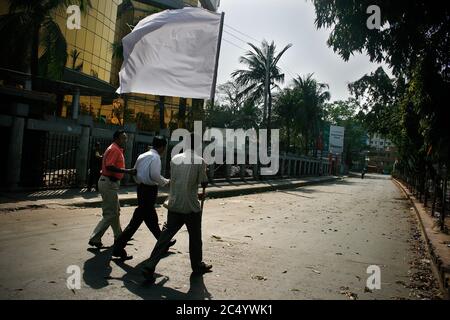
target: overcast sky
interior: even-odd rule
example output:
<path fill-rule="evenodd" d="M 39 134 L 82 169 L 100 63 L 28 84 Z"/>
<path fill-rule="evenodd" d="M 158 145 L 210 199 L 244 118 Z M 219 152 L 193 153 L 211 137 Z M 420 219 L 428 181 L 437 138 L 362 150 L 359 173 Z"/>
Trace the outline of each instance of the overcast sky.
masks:
<path fill-rule="evenodd" d="M 218 77 L 218 85 L 231 79 L 230 73 L 243 67 L 237 59 L 242 55 L 250 48 L 244 41 L 257 43 L 247 36 L 260 40 L 265 39 L 276 43 L 278 51 L 290 42 L 294 45 L 282 57 L 280 66 L 285 73 L 287 82 L 291 82 L 293 76 L 300 74 L 314 73 L 316 80 L 330 84 L 331 100 L 345 99 L 349 96 L 347 84 L 358 79 L 367 73 L 374 71 L 380 65 L 370 62 L 366 55 L 354 55 L 347 63 L 329 48 L 326 43 L 330 31 L 322 29 L 317 30 L 314 23 L 315 17 L 314 6 L 310 0 L 221 0 L 219 12 L 225 12 L 225 22 Z M 237 29 L 248 36 L 243 35 L 231 28 Z M 383 66 L 387 72 L 387 67 Z"/>

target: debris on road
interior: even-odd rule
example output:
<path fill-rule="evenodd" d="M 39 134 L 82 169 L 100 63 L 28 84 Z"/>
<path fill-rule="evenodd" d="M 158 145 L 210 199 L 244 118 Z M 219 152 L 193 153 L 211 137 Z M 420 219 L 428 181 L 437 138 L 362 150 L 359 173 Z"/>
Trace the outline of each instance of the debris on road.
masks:
<path fill-rule="evenodd" d="M 266 277 L 258 275 L 254 275 L 253 274 L 252 279 L 262 281 L 266 281 L 267 279 Z"/>

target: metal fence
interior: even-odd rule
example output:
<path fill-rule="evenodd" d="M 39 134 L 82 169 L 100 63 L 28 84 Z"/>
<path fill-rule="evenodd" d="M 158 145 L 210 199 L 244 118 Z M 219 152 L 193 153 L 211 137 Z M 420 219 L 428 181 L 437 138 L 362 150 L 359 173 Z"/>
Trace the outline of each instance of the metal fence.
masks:
<path fill-rule="evenodd" d="M 24 129 L 22 156 L 20 167 L 20 179 L 18 186 L 22 188 L 35 190 L 44 189 L 60 189 L 76 187 L 93 187 L 98 178 L 99 172 L 101 168 L 98 162 L 94 163 L 95 145 L 99 143 L 99 151 L 102 155 L 111 143 L 110 132 L 95 130 L 88 131 L 65 121 L 62 126 L 54 125 L 50 127 L 55 131 L 46 130 L 46 121 L 34 121 Z M 318 159 L 303 157 L 296 157 L 292 155 L 288 160 L 280 158 L 280 169 L 275 176 L 259 176 L 260 167 L 255 173 L 255 165 L 216 164 L 208 166 L 210 179 L 218 181 L 229 179 L 267 179 L 320 174 Z M 130 150 L 126 150 L 126 160 L 130 160 L 127 165 L 134 165 L 139 155 L 148 151 L 151 144 L 149 138 L 137 134 Z M 163 159 L 162 169 L 163 175 L 170 178 L 170 156 L 174 144 L 169 144 L 166 155 Z M 133 179 L 125 180 L 124 184 L 133 183 Z M 6 168 L 9 162 L 4 159 Z"/>
<path fill-rule="evenodd" d="M 101 166 L 97 169 L 93 163 L 95 160 L 93 159 L 95 150 L 95 147 L 98 142 L 99 146 L 99 152 L 102 156 L 106 150 L 111 143 L 111 139 L 102 138 L 96 137 L 91 136 L 89 140 L 89 149 L 88 158 L 89 164 L 88 169 L 86 173 L 86 181 L 88 181 L 88 187 L 90 183 L 90 178 L 92 174 L 94 180 L 97 180 L 99 175 L 100 175 L 100 172 L 97 172 L 97 176 L 93 170 L 97 170 L 99 171 L 101 170 Z M 95 181 L 92 182 L 95 183 Z"/>
<path fill-rule="evenodd" d="M 65 187 L 71 187 L 76 185 L 76 155 L 79 143 L 79 137 L 76 135 L 30 130 L 26 129 L 24 133 L 24 142 L 21 173 L 22 177 L 21 181 L 24 187 L 51 189 Z"/>
<path fill-rule="evenodd" d="M 448 233 L 450 228 L 450 222 L 448 218 L 450 209 L 450 191 L 447 170 L 445 166 L 441 167 L 433 166 L 428 168 L 423 172 L 409 172 L 405 170 L 396 171 L 392 174 L 395 178 L 403 182 L 410 191 L 424 206 L 433 218 L 436 218 L 439 224 L 441 231 Z"/>
<path fill-rule="evenodd" d="M 5 168 L 9 167 L 8 166 L 8 159 L 6 156 L 2 156 L 1 158 L 0 156 L 0 167 L 4 169 L 0 171 L 0 187 L 6 187 L 7 183 L 7 177 Z M 3 141 L 9 142 L 6 146 L 7 150 L 9 149 L 9 143 L 11 143 L 10 135 L 10 131 L 9 128 L 0 126 L 0 134 L 5 140 Z"/>

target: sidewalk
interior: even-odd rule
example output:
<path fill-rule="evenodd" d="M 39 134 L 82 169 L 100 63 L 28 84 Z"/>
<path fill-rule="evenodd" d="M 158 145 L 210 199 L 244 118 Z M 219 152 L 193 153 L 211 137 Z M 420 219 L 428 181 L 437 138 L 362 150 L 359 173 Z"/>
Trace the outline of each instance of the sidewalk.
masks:
<path fill-rule="evenodd" d="M 450 297 L 450 235 L 443 233 L 440 231 L 435 218 L 432 218 L 430 214 L 421 202 L 417 200 L 401 182 L 395 179 L 393 180 L 409 199 L 413 205 L 415 211 L 423 234 L 424 236 L 437 273 L 441 282 L 442 288 L 440 288 Z"/>
<path fill-rule="evenodd" d="M 22 210 L 52 206 L 52 205 L 61 206 L 94 207 L 100 207 L 102 201 L 98 192 L 89 192 L 85 189 L 65 189 L 63 190 L 49 190 L 26 193 L 0 193 L 0 212 L 5 212 Z M 207 198 L 213 198 L 226 197 L 284 189 L 288 189 L 315 184 L 335 181 L 341 178 L 333 176 L 324 176 L 322 177 L 306 177 L 299 179 L 279 179 L 260 181 L 251 180 L 243 181 L 219 182 L 208 186 L 207 191 Z M 122 206 L 124 205 L 133 206 L 137 205 L 136 186 L 123 186 L 119 192 L 119 198 Z M 162 204 L 167 197 L 168 188 L 160 188 L 158 196 L 157 203 Z"/>

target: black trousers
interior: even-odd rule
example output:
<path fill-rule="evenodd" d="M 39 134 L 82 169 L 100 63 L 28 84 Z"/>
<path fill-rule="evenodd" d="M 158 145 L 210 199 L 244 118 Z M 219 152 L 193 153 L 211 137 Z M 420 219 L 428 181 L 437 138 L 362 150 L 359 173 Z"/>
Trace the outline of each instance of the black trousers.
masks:
<path fill-rule="evenodd" d="M 115 242 L 114 246 L 114 250 L 124 249 L 127 243 L 133 236 L 142 223 L 144 221 L 148 228 L 157 240 L 160 238 L 161 232 L 158 222 L 158 217 L 155 208 L 155 204 L 159 187 L 140 184 L 137 188 L 137 192 L 138 206 L 135 210 L 129 224 Z"/>
<path fill-rule="evenodd" d="M 168 211 L 168 215 L 166 228 L 162 231 L 161 235 L 154 248 L 149 259 L 144 263 L 143 267 L 148 270 L 154 271 L 160 260 L 166 255 L 169 242 L 181 228 L 182 226 L 186 224 L 189 236 L 189 251 L 192 269 L 196 270 L 202 261 L 202 247 L 201 224 L 202 213 L 200 212 L 185 214 Z"/>

